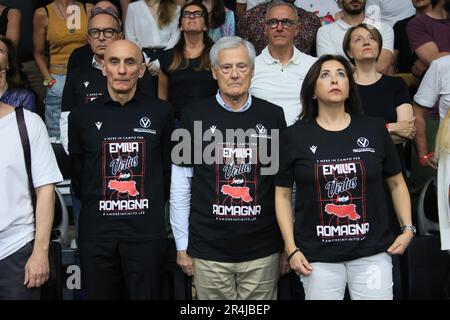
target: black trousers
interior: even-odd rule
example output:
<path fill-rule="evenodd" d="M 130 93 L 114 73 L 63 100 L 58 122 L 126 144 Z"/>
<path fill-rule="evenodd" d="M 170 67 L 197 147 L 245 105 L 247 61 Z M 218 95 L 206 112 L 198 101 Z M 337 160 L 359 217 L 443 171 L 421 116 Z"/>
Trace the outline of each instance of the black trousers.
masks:
<path fill-rule="evenodd" d="M 33 250 L 33 240 L 11 255 L 1 260 L 0 261 L 0 300 L 40 300 L 40 288 L 28 288 L 24 286 L 25 272 L 25 266 Z"/>
<path fill-rule="evenodd" d="M 118 299 L 127 298 L 135 300 L 161 299 L 161 286 L 166 260 L 168 239 L 148 241 L 86 241 L 80 239 L 79 244 L 82 281 L 82 289 L 87 299 Z"/>

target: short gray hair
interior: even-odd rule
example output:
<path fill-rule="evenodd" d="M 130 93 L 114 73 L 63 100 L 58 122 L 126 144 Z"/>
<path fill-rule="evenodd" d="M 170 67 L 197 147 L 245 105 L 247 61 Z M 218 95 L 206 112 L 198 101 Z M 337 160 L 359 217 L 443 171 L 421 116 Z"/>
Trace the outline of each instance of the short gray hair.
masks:
<path fill-rule="evenodd" d="M 218 56 L 220 51 L 225 49 L 229 49 L 236 48 L 243 46 L 247 49 L 250 64 L 253 69 L 256 55 L 254 45 L 249 42 L 237 36 L 227 36 L 219 39 L 212 47 L 210 51 L 210 58 L 212 67 L 218 66 Z"/>
<path fill-rule="evenodd" d="M 274 0 L 267 4 L 265 19 L 265 21 L 267 21 L 270 10 L 276 7 L 280 6 L 284 6 L 288 7 L 293 11 L 294 15 L 294 20 L 297 24 L 299 21 L 298 12 L 297 7 L 293 4 L 292 3 L 281 0 Z"/>

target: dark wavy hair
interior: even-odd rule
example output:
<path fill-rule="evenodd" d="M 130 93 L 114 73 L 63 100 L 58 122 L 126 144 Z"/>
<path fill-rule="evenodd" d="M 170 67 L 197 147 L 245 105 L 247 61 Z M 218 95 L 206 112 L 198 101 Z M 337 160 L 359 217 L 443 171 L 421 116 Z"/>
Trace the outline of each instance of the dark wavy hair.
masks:
<path fill-rule="evenodd" d="M 0 41 L 6 45 L 7 49 L 7 66 L 1 66 L 6 69 L 6 80 L 9 88 L 21 88 L 25 87 L 26 83 L 21 79 L 19 65 L 16 50 L 11 40 L 3 36 L 0 36 Z"/>
<path fill-rule="evenodd" d="M 332 55 L 328 54 L 320 57 L 310 68 L 303 82 L 301 93 L 302 111 L 299 117 L 299 119 L 310 121 L 315 119 L 318 115 L 318 100 L 312 98 L 315 95 L 316 83 L 319 77 L 322 67 L 325 62 L 334 60 L 337 61 L 343 65 L 349 81 L 349 96 L 345 101 L 345 111 L 350 114 L 355 115 L 362 114 L 362 108 L 357 86 L 354 80 L 351 67 L 347 59 L 339 55 Z"/>
<path fill-rule="evenodd" d="M 203 31 L 203 40 L 204 48 L 201 54 L 200 59 L 200 63 L 199 67 L 194 69 L 196 71 L 210 70 L 211 64 L 209 54 L 213 43 L 208 34 L 209 26 L 209 22 L 208 13 L 206 7 L 201 3 L 193 2 L 184 4 L 180 11 L 179 23 L 178 26 L 181 27 L 182 21 L 182 13 L 187 7 L 192 6 L 196 6 L 200 8 L 204 13 L 203 17 L 206 28 L 206 31 Z M 184 35 L 184 31 L 182 31 L 178 43 L 174 46 L 173 51 L 173 59 L 168 69 L 171 72 L 178 70 L 186 69 L 189 65 L 189 60 L 184 56 L 185 40 Z"/>

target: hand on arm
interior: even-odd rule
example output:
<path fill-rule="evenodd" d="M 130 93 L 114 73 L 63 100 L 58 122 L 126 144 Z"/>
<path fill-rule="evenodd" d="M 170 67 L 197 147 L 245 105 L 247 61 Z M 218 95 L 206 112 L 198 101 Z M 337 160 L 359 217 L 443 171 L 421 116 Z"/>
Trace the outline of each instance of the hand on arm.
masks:
<path fill-rule="evenodd" d="M 290 257 L 289 263 L 292 270 L 299 274 L 309 275 L 312 271 L 312 268 L 303 254 L 297 247 L 294 240 L 294 236 L 291 201 L 292 189 L 283 187 L 276 187 L 275 198 L 277 220 L 282 234 L 285 246 L 285 251 L 287 256 Z M 295 254 L 291 255 L 295 250 Z"/>
<path fill-rule="evenodd" d="M 54 184 L 49 184 L 35 188 L 37 197 L 36 208 L 36 234 L 32 253 L 25 266 L 25 274 L 24 283 L 28 288 L 39 287 L 47 281 L 49 276 L 49 268 L 48 253 L 50 240 L 50 236 L 54 215 L 54 204 L 55 200 L 54 195 Z"/>
<path fill-rule="evenodd" d="M 437 164 L 433 157 L 426 157 L 429 155 L 426 137 L 426 124 L 425 120 L 426 114 L 426 108 L 422 107 L 415 103 L 414 103 L 413 107 L 415 116 L 415 125 L 417 129 L 416 135 L 414 140 L 416 145 L 418 155 L 420 164 L 424 167 L 430 167 L 437 170 Z"/>
<path fill-rule="evenodd" d="M 386 179 L 387 184 L 389 188 L 397 217 L 401 226 L 407 225 L 411 225 L 412 221 L 411 214 L 411 201 L 409 193 L 404 179 L 402 173 L 399 173 Z M 411 241 L 414 235 L 412 231 L 407 228 L 404 232 L 397 237 L 392 245 L 388 248 L 388 252 L 393 255 L 398 254 L 403 254 L 406 249 Z"/>

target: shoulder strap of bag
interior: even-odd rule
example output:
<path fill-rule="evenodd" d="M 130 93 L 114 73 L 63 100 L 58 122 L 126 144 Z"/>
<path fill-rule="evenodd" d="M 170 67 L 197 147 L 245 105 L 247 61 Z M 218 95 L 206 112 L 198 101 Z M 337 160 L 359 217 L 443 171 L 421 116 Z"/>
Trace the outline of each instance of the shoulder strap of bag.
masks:
<path fill-rule="evenodd" d="M 31 159 L 30 144 L 28 134 L 24 117 L 24 112 L 22 106 L 15 108 L 16 117 L 24 155 L 27 174 L 28 180 L 29 189 L 32 201 L 33 209 L 35 215 L 36 203 L 36 194 L 33 185 L 31 167 Z"/>

